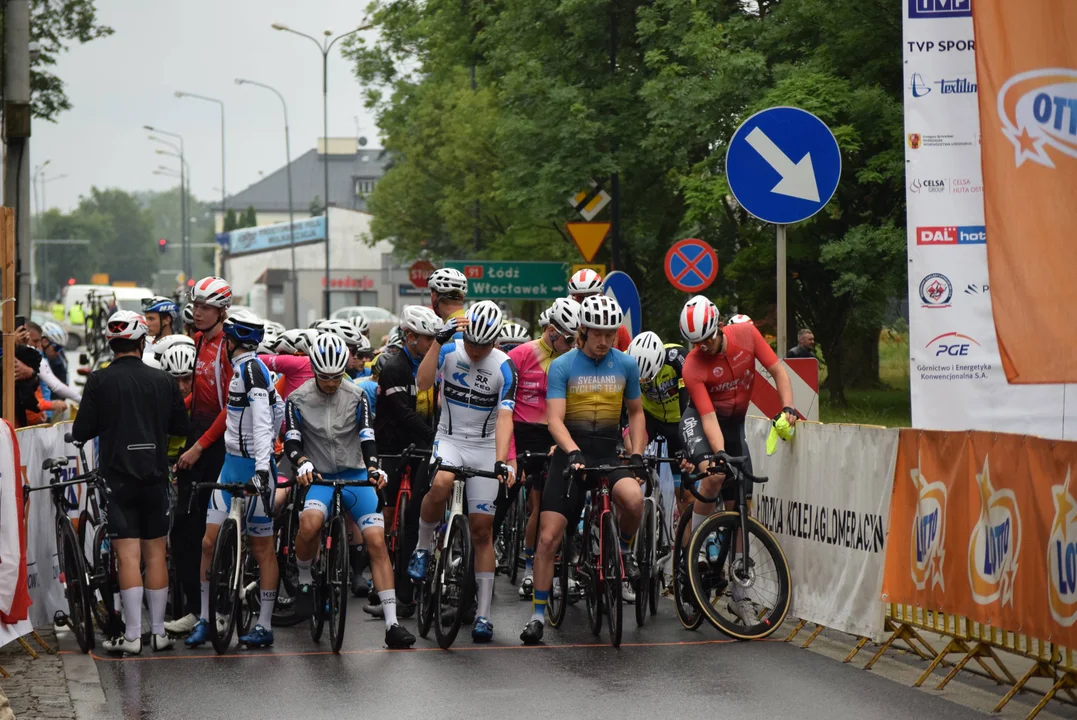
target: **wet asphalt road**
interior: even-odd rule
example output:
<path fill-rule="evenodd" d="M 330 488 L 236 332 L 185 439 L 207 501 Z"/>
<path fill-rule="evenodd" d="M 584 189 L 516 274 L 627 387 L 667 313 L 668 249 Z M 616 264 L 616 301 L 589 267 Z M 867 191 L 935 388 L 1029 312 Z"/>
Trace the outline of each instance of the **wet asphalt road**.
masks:
<path fill-rule="evenodd" d="M 620 650 L 608 646 L 605 624 L 599 639 L 589 634 L 583 605 L 570 606 L 562 630 L 547 628 L 544 647 L 522 648 L 517 636 L 530 614 L 530 604 L 517 601 L 515 588 L 499 575 L 494 605 L 495 638 L 491 646 L 472 645 L 469 629 L 462 629 L 452 652 L 439 650 L 432 634 L 408 652 L 383 649 L 384 624 L 360 611 L 366 600 L 351 599 L 344 648 L 339 656 L 326 651 L 328 631 L 320 646 L 311 641 L 305 623 L 294 628 L 277 628 L 274 648 L 216 656 L 212 648 L 154 653 L 147 647 L 140 658 L 96 659 L 112 716 L 145 720 L 224 718 L 231 720 L 283 718 L 413 717 L 448 718 L 711 718 L 719 716 L 766 720 L 855 718 L 859 720 L 942 717 L 952 720 L 988 716 L 783 642 L 734 643 L 706 625 L 693 633 L 681 629 L 671 600 L 662 599 L 658 615 L 637 629 L 631 606 L 626 604 L 624 641 Z M 414 632 L 414 619 L 404 622 Z"/>

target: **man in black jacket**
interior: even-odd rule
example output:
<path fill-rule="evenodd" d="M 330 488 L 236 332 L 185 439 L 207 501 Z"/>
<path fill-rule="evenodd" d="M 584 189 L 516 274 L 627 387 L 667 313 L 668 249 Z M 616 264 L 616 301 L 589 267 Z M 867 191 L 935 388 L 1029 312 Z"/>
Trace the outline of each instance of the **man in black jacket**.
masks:
<path fill-rule="evenodd" d="M 188 420 L 183 397 L 174 378 L 163 371 L 144 364 L 141 359 L 148 330 L 144 319 L 136 313 L 120 310 L 109 318 L 106 334 L 115 357 L 110 366 L 92 373 L 87 380 L 82 404 L 72 427 L 73 439 L 84 442 L 96 437 L 100 438 L 98 466 L 109 488 L 108 531 L 119 562 L 120 591 L 125 620 L 125 633 L 103 644 L 109 652 L 139 654 L 142 649 L 142 588 L 141 560 L 145 559 L 145 580 L 151 619 L 152 643 L 155 650 L 170 649 L 174 643 L 164 631 L 164 616 L 168 593 L 165 538 L 169 530 L 168 437 L 187 434 Z"/>

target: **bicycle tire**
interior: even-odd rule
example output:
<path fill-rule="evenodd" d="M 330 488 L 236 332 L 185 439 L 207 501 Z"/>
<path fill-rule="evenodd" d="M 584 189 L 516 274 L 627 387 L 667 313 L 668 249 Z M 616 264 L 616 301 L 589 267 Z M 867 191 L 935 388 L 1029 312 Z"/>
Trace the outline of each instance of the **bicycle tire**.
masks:
<path fill-rule="evenodd" d="M 119 591 L 118 572 L 117 562 L 107 537 L 107 529 L 102 525 L 95 529 L 92 541 L 93 572 L 94 580 L 93 585 L 97 585 L 97 580 L 100 579 L 100 584 L 91 595 L 91 601 L 96 599 L 92 596 L 100 593 L 100 601 L 93 602 L 94 614 L 99 627 L 106 637 L 113 637 L 121 631 L 123 623 L 122 618 L 116 607 L 116 595 Z"/>
<path fill-rule="evenodd" d="M 327 560 L 325 552 L 319 554 L 312 566 L 312 573 L 313 581 L 311 585 L 313 611 L 309 619 L 309 630 L 312 641 L 316 643 L 320 642 L 324 629 L 326 618 L 326 607 L 327 595 L 326 588 Z M 322 546 L 324 547 L 324 531 L 323 529 Z"/>
<path fill-rule="evenodd" d="M 68 605 L 68 625 L 75 636 L 78 646 L 83 653 L 89 653 L 95 646 L 95 640 L 90 598 L 88 572 L 76 532 L 69 518 L 64 517 L 61 522 L 59 532 L 59 545 L 61 549 L 61 564 L 64 574 L 65 593 Z"/>
<path fill-rule="evenodd" d="M 603 594 L 611 645 L 616 648 L 620 646 L 623 632 L 623 585 L 624 579 L 620 554 L 619 537 L 612 511 L 603 516 L 602 530 L 603 568 L 604 574 L 603 583 Z"/>
<path fill-rule="evenodd" d="M 426 640 L 433 623 L 434 613 L 433 588 L 434 569 L 428 569 L 427 577 L 417 584 L 416 592 L 418 596 L 417 605 L 417 624 L 420 636 Z"/>
<path fill-rule="evenodd" d="M 252 555 L 248 553 L 244 559 L 244 564 L 239 587 L 237 609 L 237 635 L 244 636 L 251 630 L 256 618 L 260 615 L 260 572 L 256 561 Z"/>
<path fill-rule="evenodd" d="M 635 541 L 637 550 L 636 557 L 640 576 L 636 590 L 636 599 L 634 605 L 635 620 L 638 627 L 642 627 L 646 621 L 651 591 L 651 576 L 654 557 L 653 537 L 654 515 L 648 503 L 645 503 L 641 526 L 637 533 Z"/>
<path fill-rule="evenodd" d="M 559 553 L 555 557 L 555 574 L 560 590 L 560 597 L 555 597 L 555 593 L 551 591 L 548 601 L 546 618 L 551 627 L 559 628 L 562 624 L 566 613 L 567 605 L 569 601 L 569 573 L 571 540 L 567 527 L 560 545 Z"/>
<path fill-rule="evenodd" d="M 209 634 L 213 647 L 218 654 L 224 654 L 229 648 L 236 623 L 237 607 L 239 600 L 238 586 L 236 574 L 237 566 L 237 526 L 234 519 L 228 517 L 220 526 L 214 548 L 209 575 Z M 223 618 L 223 628 L 218 626 L 217 617 Z"/>
<path fill-rule="evenodd" d="M 184 601 L 182 588 L 171 547 L 171 542 L 168 541 L 166 552 L 166 563 L 169 580 L 169 592 L 167 610 L 169 617 L 173 620 L 177 620 L 184 616 Z"/>
<path fill-rule="evenodd" d="M 756 565 L 752 551 L 754 538 L 766 552 L 774 566 L 773 575 L 767 574 L 777 588 L 773 604 L 766 615 L 758 617 L 756 625 L 746 626 L 739 621 L 735 622 L 718 612 L 722 596 L 714 603 L 701 603 L 702 613 L 715 628 L 730 637 L 739 640 L 756 640 L 768 637 L 782 624 L 790 607 L 792 583 L 788 562 L 779 544 L 772 534 L 756 518 L 748 517 L 749 547 L 746 553 L 750 563 Z M 689 557 L 696 557 L 710 535 L 725 530 L 730 533 L 729 537 L 736 538 L 740 530 L 740 516 L 738 512 L 723 512 L 712 515 L 698 527 L 692 536 L 688 549 Z M 689 576 L 695 597 L 700 598 L 708 595 L 707 579 L 699 563 L 690 563 Z M 730 586 L 735 583 L 734 568 L 737 553 L 729 553 L 728 569 Z M 757 570 L 753 570 L 752 586 L 756 584 L 761 576 Z"/>
<path fill-rule="evenodd" d="M 406 527 L 406 512 L 409 504 L 410 498 L 408 494 L 401 494 L 399 498 L 395 513 L 396 517 L 395 522 L 396 528 L 393 538 L 394 545 L 392 551 L 393 564 L 394 568 L 406 568 L 409 558 L 405 556 L 404 547 L 404 539 Z"/>
<path fill-rule="evenodd" d="M 593 635 L 597 636 L 601 633 L 602 617 L 602 598 L 599 592 L 598 583 L 598 564 L 600 560 L 597 556 L 599 548 L 597 523 L 591 523 L 591 511 L 589 507 L 584 516 L 583 535 L 581 539 L 582 544 L 581 577 L 581 591 L 584 595 L 588 619 L 589 627 Z"/>
<path fill-rule="evenodd" d="M 671 546 L 667 524 L 662 512 L 662 508 L 660 504 L 657 508 L 656 541 L 657 550 L 651 576 L 651 585 L 648 595 L 649 612 L 652 617 L 656 615 L 658 610 L 658 601 L 662 591 L 667 585 L 668 577 L 662 563 L 658 563 L 658 559 L 665 551 L 665 557 L 669 558 L 671 553 L 670 546 Z"/>
<path fill-rule="evenodd" d="M 672 573 L 673 577 L 674 600 L 678 618 L 684 628 L 690 630 L 697 630 L 703 621 L 703 615 L 691 586 L 687 568 L 688 548 L 683 539 L 690 527 L 694 504 L 689 504 L 682 512 L 679 519 L 674 540 Z"/>
<path fill-rule="evenodd" d="M 447 542 L 438 559 L 438 565 L 433 587 L 435 617 L 434 622 L 435 634 L 439 647 L 446 650 L 450 648 L 458 635 L 465 609 L 474 595 L 474 589 L 469 570 L 472 562 L 472 550 L 469 524 L 465 516 L 458 515 L 453 517 L 447 532 Z M 447 626 L 442 620 L 443 614 L 452 609 L 456 609 L 452 621 Z M 452 606 L 451 590 L 455 589 L 456 608 Z M 452 579 L 452 585 L 445 583 L 448 578 Z"/>
<path fill-rule="evenodd" d="M 337 516 L 331 520 L 327 537 L 328 571 L 327 593 L 329 610 L 328 617 L 330 648 L 335 653 L 339 653 L 343 643 L 349 593 L 349 572 L 350 568 L 347 530 L 343 516 Z"/>
<path fill-rule="evenodd" d="M 525 490 L 521 488 L 513 504 L 510 508 L 504 521 L 503 526 L 508 535 L 505 542 L 506 562 L 508 569 L 508 577 L 510 584 L 516 585 L 519 575 L 519 563 L 522 546 L 522 534 L 519 520 L 521 512 L 520 500 L 524 498 Z M 526 516 L 526 505 L 522 511 Z"/>

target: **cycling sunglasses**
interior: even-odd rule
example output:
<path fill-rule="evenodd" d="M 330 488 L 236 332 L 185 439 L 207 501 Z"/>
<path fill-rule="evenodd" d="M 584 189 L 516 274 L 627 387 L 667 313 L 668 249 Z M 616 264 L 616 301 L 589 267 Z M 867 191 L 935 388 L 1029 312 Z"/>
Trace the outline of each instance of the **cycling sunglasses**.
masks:
<path fill-rule="evenodd" d="M 342 372 L 342 373 L 335 375 L 323 375 L 315 372 L 315 377 L 320 380 L 328 382 L 342 381 L 346 374 Z"/>

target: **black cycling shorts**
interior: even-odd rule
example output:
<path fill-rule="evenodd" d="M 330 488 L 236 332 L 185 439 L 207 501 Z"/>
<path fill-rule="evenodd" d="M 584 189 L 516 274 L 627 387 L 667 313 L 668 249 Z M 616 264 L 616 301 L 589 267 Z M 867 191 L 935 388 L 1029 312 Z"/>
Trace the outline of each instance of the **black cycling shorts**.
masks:
<path fill-rule="evenodd" d="M 169 533 L 171 507 L 169 490 L 167 482 L 129 480 L 108 482 L 110 493 L 107 506 L 107 522 L 109 537 L 117 539 L 137 539 L 150 540 L 164 537 Z"/>
<path fill-rule="evenodd" d="M 580 519 L 585 503 L 587 490 L 595 486 L 597 478 L 573 478 L 564 474 L 568 464 L 568 455 L 558 448 L 551 458 L 540 508 L 540 512 L 557 512 L 564 516 L 572 527 Z M 588 455 L 585 450 L 585 464 L 590 465 L 615 465 L 622 462 L 615 454 Z M 621 479 L 635 476 L 634 470 L 627 469 L 610 472 L 609 483 L 611 489 Z"/>
<path fill-rule="evenodd" d="M 682 450 L 682 437 L 678 422 L 669 423 L 663 422 L 646 413 L 646 429 L 649 442 L 653 442 L 657 436 L 662 436 L 666 441 L 666 452 L 668 457 L 672 457 L 678 451 Z"/>
<path fill-rule="evenodd" d="M 702 424 L 695 408 L 689 407 L 682 416 L 680 424 L 681 441 L 685 452 L 694 464 L 698 464 L 704 456 L 711 453 L 711 449 L 702 429 Z M 724 440 L 726 453 L 734 457 L 745 456 L 749 458 L 743 469 L 751 474 L 752 470 L 749 448 L 746 439 L 744 418 L 729 418 L 717 417 Z M 737 485 L 727 481 L 722 486 L 721 499 L 728 502 L 738 500 Z M 752 483 L 747 480 L 746 495 L 749 499 L 753 493 Z"/>
<path fill-rule="evenodd" d="M 529 479 L 529 488 L 542 492 L 545 485 L 547 464 L 549 460 L 545 458 L 554 443 L 547 427 L 541 424 L 527 424 L 521 423 L 515 425 L 514 437 L 516 450 L 517 464 L 517 474 L 520 479 L 526 473 Z M 542 456 L 538 458 L 533 457 L 525 459 L 521 457 L 524 452 L 536 453 Z"/>

